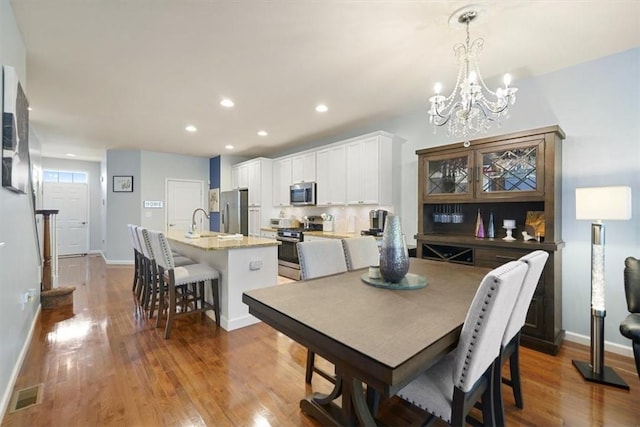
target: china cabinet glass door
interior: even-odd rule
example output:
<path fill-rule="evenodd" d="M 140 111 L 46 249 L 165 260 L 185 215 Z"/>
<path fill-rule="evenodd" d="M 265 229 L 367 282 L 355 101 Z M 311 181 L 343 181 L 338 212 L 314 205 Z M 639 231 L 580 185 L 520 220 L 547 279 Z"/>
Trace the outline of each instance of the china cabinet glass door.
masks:
<path fill-rule="evenodd" d="M 477 169 L 478 177 L 476 185 L 476 196 L 480 198 L 485 197 L 504 197 L 506 192 L 511 196 L 521 193 L 523 197 L 537 196 L 544 197 L 544 175 L 543 171 L 544 147 L 543 140 L 539 139 L 516 144 L 477 151 Z"/>
<path fill-rule="evenodd" d="M 458 153 L 440 156 L 424 157 L 424 180 L 423 184 L 424 188 L 423 193 L 424 199 L 434 201 L 439 200 L 465 199 L 473 196 L 471 183 L 472 181 L 471 173 L 472 157 L 472 151 L 465 153 Z"/>

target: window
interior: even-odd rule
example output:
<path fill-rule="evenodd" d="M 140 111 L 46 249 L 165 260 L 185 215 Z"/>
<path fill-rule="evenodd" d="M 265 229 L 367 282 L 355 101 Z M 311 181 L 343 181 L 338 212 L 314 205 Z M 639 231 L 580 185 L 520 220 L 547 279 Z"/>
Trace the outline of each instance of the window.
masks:
<path fill-rule="evenodd" d="M 64 171 L 44 170 L 43 175 L 43 182 L 66 183 L 88 183 L 88 176 L 86 172 L 74 172 Z"/>

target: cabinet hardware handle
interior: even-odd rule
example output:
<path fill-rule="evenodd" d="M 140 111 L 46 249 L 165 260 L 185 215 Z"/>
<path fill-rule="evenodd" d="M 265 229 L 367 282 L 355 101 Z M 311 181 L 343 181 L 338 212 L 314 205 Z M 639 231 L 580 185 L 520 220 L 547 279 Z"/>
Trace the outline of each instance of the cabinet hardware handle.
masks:
<path fill-rule="evenodd" d="M 478 166 L 476 166 L 476 182 L 477 182 L 481 181 L 479 180 L 480 176 L 480 167 Z"/>
<path fill-rule="evenodd" d="M 496 255 L 496 258 L 501 260 L 505 260 L 512 261 L 516 260 L 519 258 L 508 256 Z"/>

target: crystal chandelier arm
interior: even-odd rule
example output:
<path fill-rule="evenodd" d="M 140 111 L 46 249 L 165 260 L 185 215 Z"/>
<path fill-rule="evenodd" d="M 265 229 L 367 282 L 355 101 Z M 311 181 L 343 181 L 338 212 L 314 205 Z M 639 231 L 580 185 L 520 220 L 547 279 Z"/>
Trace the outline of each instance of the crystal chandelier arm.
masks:
<path fill-rule="evenodd" d="M 459 67 L 459 71 L 455 87 L 448 97 L 444 97 L 436 88 L 436 95 L 430 98 L 431 106 L 429 112 L 430 122 L 436 126 L 447 125 L 447 135 L 467 138 L 472 135 L 486 132 L 491 122 L 498 121 L 501 117 L 506 115 L 509 105 L 515 104 L 517 88 L 510 87 L 510 76 L 506 75 L 504 81 L 504 87 L 499 87 L 495 92 L 488 88 L 480 72 L 478 58 L 483 49 L 484 41 L 481 37 L 471 42 L 469 24 L 478 16 L 478 10 L 469 6 L 460 9 L 450 17 L 450 23 L 455 19 L 458 23 L 465 24 L 466 30 L 466 37 L 465 42 L 454 45 L 454 53 Z"/>

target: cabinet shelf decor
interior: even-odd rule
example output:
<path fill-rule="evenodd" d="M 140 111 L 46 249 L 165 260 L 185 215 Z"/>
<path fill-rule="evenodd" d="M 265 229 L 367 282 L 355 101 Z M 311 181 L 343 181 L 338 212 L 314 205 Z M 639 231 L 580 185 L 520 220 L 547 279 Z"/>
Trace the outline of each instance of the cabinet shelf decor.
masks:
<path fill-rule="evenodd" d="M 417 256 L 440 261 L 493 268 L 537 249 L 548 251 L 549 257 L 529 309 L 526 323 L 522 331 L 521 343 L 525 346 L 550 354 L 557 354 L 565 335 L 562 325 L 561 249 L 565 245 L 561 238 L 561 177 L 562 155 L 561 144 L 566 135 L 558 125 L 475 140 L 468 148 L 458 143 L 418 150 L 418 215 Z M 478 211 L 484 219 L 492 217 L 496 226 L 495 238 L 476 238 L 474 233 Z M 536 240 L 525 241 L 522 236 L 529 213 L 535 213 L 539 226 L 535 231 Z M 503 240 L 507 232 L 501 226 L 504 220 L 515 220 L 514 241 Z M 459 220 L 442 220 L 455 217 Z"/>

